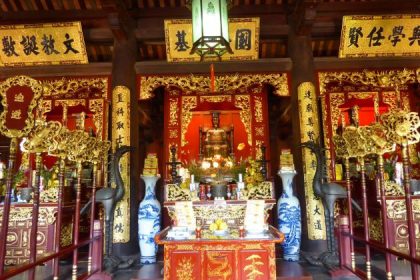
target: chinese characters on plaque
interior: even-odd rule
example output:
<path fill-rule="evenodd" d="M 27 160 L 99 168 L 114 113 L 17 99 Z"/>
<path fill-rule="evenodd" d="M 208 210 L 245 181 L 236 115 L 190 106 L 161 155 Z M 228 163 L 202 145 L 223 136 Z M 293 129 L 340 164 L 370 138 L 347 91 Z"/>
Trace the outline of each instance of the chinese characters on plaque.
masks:
<path fill-rule="evenodd" d="M 124 86 L 116 86 L 112 93 L 112 148 L 115 152 L 115 148 L 125 145 L 130 145 L 130 90 Z M 121 201 L 117 203 L 114 215 L 113 236 L 113 243 L 124 243 L 129 242 L 130 238 L 130 154 L 125 154 L 120 161 L 120 170 L 124 185 L 124 195 Z"/>
<path fill-rule="evenodd" d="M 231 18 L 229 21 L 229 33 L 230 45 L 234 54 L 227 53 L 223 55 L 222 60 L 249 60 L 258 59 L 259 47 L 259 18 Z M 200 56 L 197 54 L 190 54 L 191 49 L 194 42 L 192 40 L 192 24 L 190 19 L 180 19 L 178 20 L 165 20 L 165 35 L 167 58 L 169 62 L 183 62 L 200 61 Z"/>
<path fill-rule="evenodd" d="M 34 109 L 38 104 L 43 92 L 42 84 L 38 82 L 38 81 L 27 76 L 16 76 L 7 79 L 0 84 L 0 90 L 1 102 L 3 109 L 0 118 L 0 132 L 4 135 L 10 138 L 19 138 L 27 135 L 33 127 L 34 123 Z"/>
<path fill-rule="evenodd" d="M 308 238 L 311 240 L 319 240 L 326 239 L 324 212 L 321 200 L 315 196 L 312 187 L 317 163 L 315 155 L 308 149 L 302 149 L 302 156 L 304 175 L 304 182 L 306 206 L 306 213 L 308 224 Z M 304 82 L 298 86 L 298 97 L 301 143 L 308 141 L 319 141 L 319 129 L 318 112 L 317 108 L 315 88 L 313 84 L 309 82 Z"/>
<path fill-rule="evenodd" d="M 340 43 L 339 54 L 339 58 L 362 57 L 395 56 L 420 56 L 420 14 L 415 15 L 360 16 L 344 16 Z"/>
<path fill-rule="evenodd" d="M 87 55 L 80 22 L 68 22 L 66 23 L 32 24 L 0 26 L 0 66 L 23 66 L 46 65 L 73 64 L 84 64 L 88 63 Z"/>

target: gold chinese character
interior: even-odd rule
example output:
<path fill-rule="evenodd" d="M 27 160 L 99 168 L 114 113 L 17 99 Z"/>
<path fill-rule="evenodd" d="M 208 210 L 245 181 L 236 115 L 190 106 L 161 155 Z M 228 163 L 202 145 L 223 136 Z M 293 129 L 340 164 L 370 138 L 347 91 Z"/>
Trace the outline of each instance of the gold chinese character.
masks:
<path fill-rule="evenodd" d="M 17 93 L 19 94 L 16 94 L 14 98 L 14 102 L 18 102 L 23 103 L 24 101 L 24 95 L 21 93 Z"/>
<path fill-rule="evenodd" d="M 21 119 L 21 110 L 19 109 L 12 111 L 11 115 L 11 119 Z"/>

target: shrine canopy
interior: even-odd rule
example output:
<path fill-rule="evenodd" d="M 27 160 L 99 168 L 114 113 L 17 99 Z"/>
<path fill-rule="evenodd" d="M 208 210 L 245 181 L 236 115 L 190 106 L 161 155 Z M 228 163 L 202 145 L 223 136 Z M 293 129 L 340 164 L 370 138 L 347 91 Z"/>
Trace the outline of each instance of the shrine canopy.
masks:
<path fill-rule="evenodd" d="M 177 159 L 185 166 L 196 163 L 199 165 L 212 148 L 206 133 L 214 128 L 212 113 L 219 112 L 219 129 L 225 131 L 220 135 L 227 135 L 221 139 L 225 142 L 221 144 L 229 162 L 239 163 L 250 158 L 260 158 L 261 151 L 260 146 L 264 144 L 267 148 L 266 154 L 270 155 L 267 101 L 267 93 L 264 87 L 258 87 L 258 90 L 249 90 L 225 92 L 189 92 L 185 94 L 181 91 L 172 91 L 164 96 L 164 147 L 177 146 Z M 164 161 L 168 162 L 170 158 L 169 148 L 164 151 Z"/>
<path fill-rule="evenodd" d="M 368 125 L 375 122 L 375 118 L 374 99 L 350 99 L 342 105 L 338 106 L 344 118 L 346 126 L 352 124 L 351 117 L 351 111 L 354 106 L 359 106 L 359 125 L 362 126 Z M 380 101 L 378 104 L 379 114 L 381 115 L 385 113 L 389 110 L 389 105 L 386 104 Z"/>

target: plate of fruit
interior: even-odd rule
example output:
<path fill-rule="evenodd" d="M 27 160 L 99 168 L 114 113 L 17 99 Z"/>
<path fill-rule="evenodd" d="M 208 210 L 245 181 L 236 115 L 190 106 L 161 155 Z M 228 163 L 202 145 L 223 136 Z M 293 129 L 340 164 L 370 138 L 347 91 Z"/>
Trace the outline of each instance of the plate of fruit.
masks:
<path fill-rule="evenodd" d="M 218 219 L 212 223 L 209 228 L 213 233 L 214 235 L 221 236 L 226 235 L 228 232 L 228 226 L 226 222 L 221 219 Z"/>

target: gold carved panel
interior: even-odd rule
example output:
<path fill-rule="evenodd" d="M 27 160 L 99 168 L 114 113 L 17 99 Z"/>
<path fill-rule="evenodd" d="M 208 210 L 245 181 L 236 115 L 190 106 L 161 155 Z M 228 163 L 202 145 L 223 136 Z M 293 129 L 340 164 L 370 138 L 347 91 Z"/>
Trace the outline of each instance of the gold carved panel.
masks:
<path fill-rule="evenodd" d="M 256 122 L 263 122 L 263 108 L 262 97 L 260 96 L 255 96 L 254 101 L 255 102 L 254 109 L 254 117 Z"/>
<path fill-rule="evenodd" d="M 188 144 L 188 142 L 185 138 L 185 135 L 192 118 L 192 113 L 193 112 L 189 111 L 197 106 L 197 97 L 195 96 L 184 96 L 182 97 L 181 120 L 181 146 L 184 146 Z"/>
<path fill-rule="evenodd" d="M 258 127 L 255 127 L 255 136 L 263 137 L 264 135 L 264 127 L 262 126 Z"/>
<path fill-rule="evenodd" d="M 203 102 L 217 103 L 222 102 L 231 102 L 232 97 L 229 95 L 215 95 L 211 96 L 207 95 L 209 96 L 200 96 L 200 103 Z"/>
<path fill-rule="evenodd" d="M 42 82 L 45 89 L 43 96 L 45 97 L 49 97 L 53 99 L 62 98 L 67 98 L 72 99 L 76 97 L 79 98 L 85 98 L 89 97 L 89 92 L 94 90 L 98 91 L 98 98 L 107 98 L 108 92 L 108 78 L 102 78 L 64 78 L 60 79 L 48 80 Z M 82 93 L 79 96 L 78 93 Z"/>
<path fill-rule="evenodd" d="M 194 269 L 194 265 L 192 259 L 187 257 L 183 257 L 177 264 L 175 270 L 176 268 L 177 274 L 177 280 L 191 280 L 195 279 L 194 274 L 193 276 Z"/>
<path fill-rule="evenodd" d="M 169 137 L 170 139 L 174 139 L 178 138 L 178 130 L 176 129 L 169 129 Z"/>
<path fill-rule="evenodd" d="M 50 100 L 41 100 L 39 105 L 37 109 L 37 118 L 39 118 L 45 120 L 46 118 L 45 114 L 51 111 L 52 109 L 52 101 Z"/>
<path fill-rule="evenodd" d="M 9 138 L 19 138 L 25 136 L 30 132 L 34 125 L 34 114 L 32 113 L 38 104 L 39 100 L 42 96 L 44 92 L 44 88 L 42 84 L 36 80 L 30 77 L 21 75 L 9 78 L 4 81 L 0 83 L 0 88 L 1 102 L 3 109 L 2 113 L 0 115 L 0 132 L 4 135 Z M 18 100 L 14 99 L 13 102 L 8 99 L 9 94 L 8 93 L 11 88 L 20 87 L 29 87 L 31 91 L 31 99 L 26 106 L 25 110 L 27 115 L 24 120 L 25 124 L 21 129 L 14 129 L 9 127 L 9 121 L 7 121 L 8 110 L 9 110 L 8 105 L 18 102 L 20 103 L 22 99 L 18 97 Z M 20 119 L 21 114 L 21 110 L 20 109 L 11 112 L 11 119 Z M 16 94 L 16 98 L 17 96 L 23 94 Z"/>
<path fill-rule="evenodd" d="M 243 124 L 244 124 L 247 135 L 248 145 L 252 146 L 252 133 L 251 115 L 250 100 L 250 96 L 248 95 L 236 95 L 235 98 L 235 106 L 241 109 L 240 113 L 240 117 Z"/>
<path fill-rule="evenodd" d="M 412 83 L 416 81 L 416 75 L 414 70 L 403 69 L 403 70 L 374 71 L 366 70 L 355 72 L 320 72 L 319 75 L 320 95 L 324 95 L 327 91 L 327 85 L 332 82 L 336 82 L 340 83 L 344 82 L 348 82 L 354 85 L 361 85 L 382 87 L 386 88 L 387 87 L 401 88 L 408 83 Z"/>
<path fill-rule="evenodd" d="M 178 98 L 170 98 L 169 101 L 169 126 L 177 126 L 178 124 Z"/>
<path fill-rule="evenodd" d="M 104 114 L 106 110 L 104 106 L 104 99 L 93 99 L 89 100 L 89 110 L 93 112 L 93 121 L 96 128 L 96 135 L 103 137 L 102 139 L 107 139 L 106 136 L 108 135 L 102 135 L 103 126 Z"/>
<path fill-rule="evenodd" d="M 334 136 L 338 126 L 338 124 L 342 117 L 340 108 L 338 107 L 345 103 L 345 98 L 344 93 L 331 93 L 330 96 L 330 106 L 331 118 L 332 132 L 332 136 Z"/>
<path fill-rule="evenodd" d="M 11 207 L 10 213 L 9 216 L 9 222 L 23 222 L 32 220 L 32 207 Z M 55 216 L 57 212 L 57 208 L 55 207 L 43 207 L 43 206 L 39 208 L 39 215 L 38 222 L 41 223 L 45 223 L 49 225 L 53 224 L 55 221 Z M 3 215 L 3 208 L 1 208 L 0 211 L 0 217 L 4 216 Z"/>
<path fill-rule="evenodd" d="M 237 92 L 246 93 L 250 86 L 268 84 L 274 88 L 274 94 L 281 96 L 289 96 L 290 94 L 288 84 L 287 73 L 269 73 L 267 74 L 232 74 L 220 76 L 215 76 L 215 91 L 229 93 Z M 196 92 L 206 94 L 211 93 L 210 86 L 211 82 L 209 76 L 199 75 L 191 75 L 189 76 L 183 75 L 177 76 L 142 76 L 140 79 L 139 100 L 146 100 L 154 97 L 153 92 L 155 89 L 162 86 L 166 88 L 173 86 L 180 88 L 185 95 L 190 95 Z"/>

